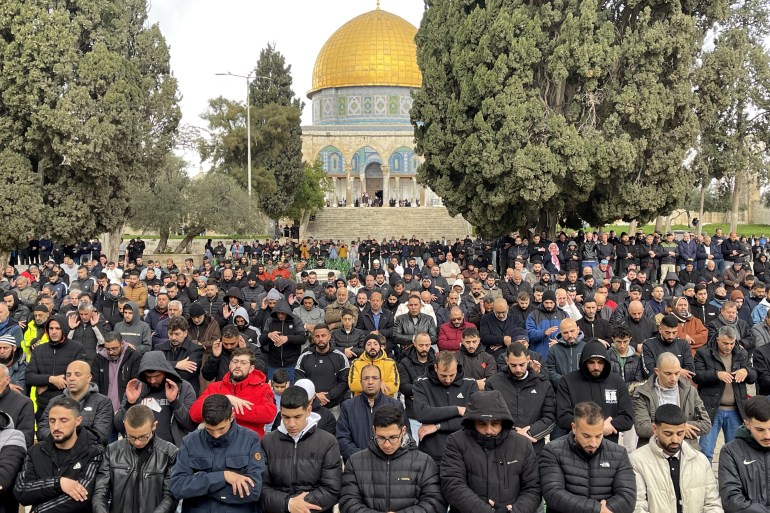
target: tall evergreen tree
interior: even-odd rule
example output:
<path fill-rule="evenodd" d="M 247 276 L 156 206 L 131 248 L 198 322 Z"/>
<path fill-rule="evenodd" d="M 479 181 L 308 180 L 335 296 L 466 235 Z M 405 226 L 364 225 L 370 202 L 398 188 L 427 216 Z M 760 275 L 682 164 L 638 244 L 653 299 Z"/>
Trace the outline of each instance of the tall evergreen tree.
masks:
<path fill-rule="evenodd" d="M 0 154 L 0 171 L 5 172 L 22 161 L 26 164 L 16 172 L 32 173 L 38 185 L 32 196 L 42 217 L 30 216 L 25 229 L 31 234 L 47 235 L 66 243 L 119 229 L 148 176 L 163 160 L 169 151 L 180 116 L 176 81 L 170 73 L 168 48 L 158 26 L 147 26 L 147 0 L 70 2 L 31 0 L 4 0 L 0 13 L 0 147 L 9 150 Z M 2 201 L 0 213 L 4 219 L 13 207 Z"/>
<path fill-rule="evenodd" d="M 708 27 L 725 12 L 727 0 L 618 1 L 578 0 L 532 1 L 517 0 L 426 0 L 426 11 L 416 38 L 419 64 L 423 75 L 423 88 L 416 93 L 412 114 L 418 153 L 426 158 L 418 173 L 420 181 L 439 193 L 451 214 L 462 213 L 485 233 L 496 234 L 519 228 L 554 229 L 557 223 L 577 227 L 584 221 L 597 226 L 619 219 L 646 221 L 680 203 L 693 184 L 693 173 L 682 166 L 688 149 L 695 143 L 698 132 L 692 77 L 695 59 Z"/>

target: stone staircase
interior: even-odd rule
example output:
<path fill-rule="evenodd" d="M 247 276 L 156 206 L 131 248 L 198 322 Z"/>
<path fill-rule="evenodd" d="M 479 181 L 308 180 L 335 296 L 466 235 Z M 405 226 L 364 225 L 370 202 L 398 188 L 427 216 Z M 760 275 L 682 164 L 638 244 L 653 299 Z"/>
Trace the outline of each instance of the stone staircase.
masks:
<path fill-rule="evenodd" d="M 462 216 L 451 217 L 445 207 L 347 208 L 332 207 L 324 209 L 315 215 L 313 220 L 309 222 L 300 237 L 304 239 L 311 237 L 318 239 L 343 239 L 348 241 L 371 236 L 379 240 L 393 237 L 397 239 L 403 236 L 410 237 L 415 234 L 418 239 L 440 239 L 444 237 L 451 240 L 462 238 L 471 233 L 471 227 Z"/>

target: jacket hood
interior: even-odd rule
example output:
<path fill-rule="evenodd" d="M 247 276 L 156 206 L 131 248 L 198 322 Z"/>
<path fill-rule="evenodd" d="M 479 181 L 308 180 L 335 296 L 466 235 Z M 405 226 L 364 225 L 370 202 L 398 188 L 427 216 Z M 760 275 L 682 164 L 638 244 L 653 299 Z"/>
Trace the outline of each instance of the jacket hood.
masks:
<path fill-rule="evenodd" d="M 94 393 L 99 393 L 98 385 L 92 381 L 88 386 L 88 390 L 80 400 L 81 402 L 87 400 L 88 396 Z M 63 395 L 71 399 L 71 393 L 69 389 L 65 388 L 63 392 Z"/>
<path fill-rule="evenodd" d="M 464 280 L 460 279 L 456 279 L 452 284 L 452 289 L 456 286 L 462 287 L 461 288 L 460 295 L 462 296 L 465 292 L 465 287 Z"/>
<path fill-rule="evenodd" d="M 43 327 L 44 332 L 50 341 L 49 326 L 52 321 L 57 321 L 60 325 L 62 329 L 62 334 L 65 340 L 66 339 L 70 331 L 68 323 L 66 317 L 62 315 L 52 315 L 45 323 Z"/>
<path fill-rule="evenodd" d="M 3 411 L 0 411 L 0 431 L 8 429 L 15 429 L 14 423 L 11 416 L 7 413 Z"/>
<path fill-rule="evenodd" d="M 467 404 L 465 413 L 462 419 L 462 424 L 464 428 L 475 431 L 475 421 L 488 421 L 501 420 L 503 424 L 503 428 L 510 430 L 513 426 L 513 419 L 503 396 L 499 390 L 493 390 L 491 391 L 479 391 L 471 395 Z"/>
<path fill-rule="evenodd" d="M 679 278 L 675 272 L 669 271 L 666 275 L 664 280 L 663 281 L 665 282 L 670 280 L 674 280 L 678 284 L 680 280 L 679 279 Z"/>
<path fill-rule="evenodd" d="M 770 452 L 770 448 L 761 446 L 756 440 L 754 440 L 749 429 L 744 425 L 742 425 L 736 430 L 735 437 L 744 441 L 752 448 L 759 451 L 764 452 Z"/>
<path fill-rule="evenodd" d="M 247 328 L 250 324 L 250 318 L 247 311 L 244 307 L 241 306 L 237 308 L 236 309 L 232 318 L 233 320 L 233 324 L 235 324 L 235 320 L 237 317 L 241 317 L 246 320 L 246 324 Z"/>
<path fill-rule="evenodd" d="M 315 293 L 311 290 L 306 290 L 303 294 L 301 298 L 300 302 L 304 302 L 304 299 L 309 298 L 313 299 L 315 305 L 318 306 L 318 302 L 316 299 Z"/>
<path fill-rule="evenodd" d="M 564 340 L 561 332 L 559 332 L 556 337 L 557 343 L 558 343 L 567 347 L 571 346 L 565 342 L 567 341 Z M 579 332 L 578 336 L 575 342 L 575 343 L 571 345 L 573 346 L 577 345 L 584 340 L 585 336 L 583 332 Z"/>
<path fill-rule="evenodd" d="M 12 298 L 12 306 L 9 310 L 11 311 L 11 313 L 15 312 L 19 305 L 19 299 L 17 294 L 15 290 L 11 290 L 4 293 L 5 295 L 13 297 Z"/>
<path fill-rule="evenodd" d="M 227 372 L 223 378 L 222 381 L 228 384 L 232 384 L 234 386 L 240 384 L 257 386 L 266 383 L 266 375 L 262 371 L 255 369 L 242 381 L 238 383 L 233 383 L 230 378 L 230 372 Z"/>
<path fill-rule="evenodd" d="M 289 306 L 287 301 L 283 300 L 280 300 L 275 307 L 271 313 L 271 317 L 278 319 L 277 318 L 277 314 L 280 312 L 287 314 L 287 316 L 292 317 L 292 312 Z"/>
<path fill-rule="evenodd" d="M 181 384 L 182 379 L 169 361 L 165 357 L 164 353 L 160 351 L 149 351 L 142 356 L 139 368 L 138 379 L 145 384 L 148 384 L 145 378 L 144 373 L 148 371 L 161 371 L 165 373 L 167 378 L 170 378 L 178 384 Z"/>
<path fill-rule="evenodd" d="M 138 306 L 134 301 L 129 301 L 124 304 L 133 310 L 133 317 L 131 323 L 125 323 L 129 326 L 133 326 L 137 325 L 140 321 L 139 311 Z"/>
<path fill-rule="evenodd" d="M 609 359 L 607 350 L 603 344 L 596 339 L 592 339 L 587 342 L 581 353 L 580 364 L 580 371 L 583 376 L 590 381 L 595 381 L 600 382 L 605 380 L 611 373 L 611 363 Z M 592 358 L 602 358 L 605 362 L 603 370 L 600 376 L 597 379 L 591 376 L 587 369 L 587 362 Z"/>
<path fill-rule="evenodd" d="M 240 305 L 244 305 L 245 301 L 243 294 L 240 288 L 236 287 L 229 288 L 227 293 L 224 297 L 224 302 L 229 302 L 229 297 L 233 297 L 237 298 Z"/>

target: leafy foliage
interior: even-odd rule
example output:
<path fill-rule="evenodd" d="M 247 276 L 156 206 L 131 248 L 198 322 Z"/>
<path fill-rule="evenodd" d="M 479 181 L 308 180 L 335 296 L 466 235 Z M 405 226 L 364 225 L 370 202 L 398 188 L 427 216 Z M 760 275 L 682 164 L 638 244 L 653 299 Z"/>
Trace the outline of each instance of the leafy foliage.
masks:
<path fill-rule="evenodd" d="M 317 159 L 312 165 L 306 162 L 304 164 L 302 179 L 298 185 L 294 195 L 294 199 L 290 209 L 285 212 L 284 216 L 294 219 L 302 219 L 306 216 L 312 215 L 325 207 L 325 193 L 332 190 L 331 180 L 326 172 L 324 171 L 322 162 Z"/>
<path fill-rule="evenodd" d="M 27 223 L 29 231 L 67 241 L 82 239 L 122 225 L 138 192 L 154 168 L 158 167 L 168 152 L 180 117 L 176 81 L 170 73 L 168 48 L 158 27 L 146 25 L 146 0 L 70 2 L 45 2 L 38 0 L 5 0 L 0 8 L 0 147 L 7 149 L 0 156 L 0 168 L 5 172 L 30 172 L 37 178 L 36 209 L 43 217 L 31 216 Z"/>
<path fill-rule="evenodd" d="M 559 0 L 552 2 L 426 0 L 426 12 L 417 35 L 418 63 L 423 73 L 423 88 L 416 93 L 412 114 L 418 153 L 426 158 L 418 173 L 420 181 L 439 193 L 451 214 L 463 213 L 484 234 L 499 234 L 516 228 L 535 227 L 551 230 L 556 226 L 602 225 L 618 219 L 646 221 L 677 206 L 694 183 L 693 172 L 681 165 L 699 133 L 692 82 L 693 65 L 707 26 L 724 13 L 728 1 L 615 2 L 607 3 L 594 0 Z"/>
<path fill-rule="evenodd" d="M 0 174 L 3 178 L 0 182 L 0 216 L 3 220 L 3 228 L 0 232 L 0 250 L 7 250 L 27 244 L 28 237 L 38 234 L 33 230 L 44 222 L 43 212 L 40 206 L 40 198 L 39 177 L 33 172 L 31 164 L 25 156 L 6 148 L 0 154 Z"/>

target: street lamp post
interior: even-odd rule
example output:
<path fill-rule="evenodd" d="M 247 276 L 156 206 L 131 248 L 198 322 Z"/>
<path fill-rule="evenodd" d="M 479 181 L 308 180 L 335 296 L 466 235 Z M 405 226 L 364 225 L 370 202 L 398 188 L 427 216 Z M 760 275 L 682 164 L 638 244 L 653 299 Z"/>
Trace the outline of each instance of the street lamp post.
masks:
<path fill-rule="evenodd" d="M 257 78 L 271 80 L 271 77 L 255 75 L 253 71 L 246 75 L 234 74 L 230 72 L 222 73 L 215 73 L 219 76 L 229 76 L 246 79 L 247 94 L 246 99 L 247 123 L 247 187 L 249 198 L 252 194 L 252 175 L 251 152 L 251 140 L 250 131 L 251 127 L 250 120 L 250 80 L 253 78 Z"/>

